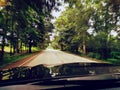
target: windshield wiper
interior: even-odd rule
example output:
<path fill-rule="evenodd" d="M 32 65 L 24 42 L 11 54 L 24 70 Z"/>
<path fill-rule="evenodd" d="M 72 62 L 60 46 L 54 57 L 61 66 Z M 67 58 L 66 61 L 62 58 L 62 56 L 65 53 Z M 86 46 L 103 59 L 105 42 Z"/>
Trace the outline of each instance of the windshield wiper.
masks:
<path fill-rule="evenodd" d="M 49 85 L 64 84 L 77 84 L 82 85 L 87 84 L 91 84 L 95 83 L 93 84 L 109 83 L 114 83 L 120 81 L 120 73 L 113 73 L 115 74 L 111 74 L 97 75 L 84 76 L 80 77 L 82 76 L 76 76 L 62 77 L 47 78 L 39 79 L 26 80 L 16 81 L 6 81 L 0 82 L 0 85 L 3 85 L 1 86 L 6 85 L 11 85 L 20 84 L 24 84 L 33 83 L 33 85 L 38 85 L 43 84 L 41 85 L 45 84 Z"/>

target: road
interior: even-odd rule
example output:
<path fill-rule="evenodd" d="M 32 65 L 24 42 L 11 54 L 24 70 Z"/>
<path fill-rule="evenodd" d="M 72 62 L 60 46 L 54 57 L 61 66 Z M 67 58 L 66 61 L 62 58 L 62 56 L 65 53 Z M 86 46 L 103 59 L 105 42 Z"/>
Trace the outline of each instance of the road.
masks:
<path fill-rule="evenodd" d="M 6 69 L 15 67 L 26 66 L 34 66 L 36 65 L 43 64 L 47 66 L 59 65 L 60 64 L 69 63 L 84 62 L 93 62 L 97 63 L 101 61 L 98 61 L 92 60 L 85 58 L 81 57 L 74 54 L 67 53 L 62 51 L 56 50 L 49 49 L 45 50 L 39 53 L 34 55 L 31 57 L 18 61 L 7 66 L 1 69 Z"/>
<path fill-rule="evenodd" d="M 90 60 L 76 55 L 64 52 L 57 50 L 53 50 L 49 49 L 42 52 L 42 53 L 38 55 L 35 59 L 30 62 L 24 65 L 30 66 L 34 66 L 40 64 L 51 65 L 55 65 L 67 63 L 83 62 L 96 62 L 97 64 L 97 61 Z"/>

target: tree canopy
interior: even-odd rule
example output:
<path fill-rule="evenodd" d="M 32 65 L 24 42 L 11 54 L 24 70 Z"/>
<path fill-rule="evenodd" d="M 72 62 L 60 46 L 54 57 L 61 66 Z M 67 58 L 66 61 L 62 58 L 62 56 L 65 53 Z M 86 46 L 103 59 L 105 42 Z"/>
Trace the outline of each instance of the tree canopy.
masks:
<path fill-rule="evenodd" d="M 3 58 L 4 54 L 4 48 L 6 45 L 5 41 L 7 38 L 8 42 L 7 44 L 8 44 L 10 48 L 10 53 L 11 55 L 17 53 L 21 52 L 23 48 L 21 47 L 25 46 L 27 50 L 27 46 L 28 47 L 28 51 L 29 53 L 33 52 L 31 50 L 32 46 L 36 46 L 40 48 L 44 48 L 46 47 L 48 43 L 47 38 L 49 38 L 48 33 L 52 31 L 48 29 L 47 28 L 52 27 L 52 23 L 50 21 L 46 20 L 47 18 L 50 19 L 52 18 L 51 11 L 57 8 L 59 1 L 53 0 L 3 0 L 1 1 L 0 2 L 1 9 L 0 12 L 0 29 L 2 30 L 1 33 L 0 31 L 2 40 L 1 43 L 1 47 L 0 58 Z M 49 25 L 46 25 L 46 23 L 48 24 L 49 22 Z M 49 28 L 51 29 L 53 28 Z"/>
<path fill-rule="evenodd" d="M 59 43 L 57 47 L 63 49 L 61 50 L 71 51 L 75 53 L 81 52 L 83 53 L 99 59 L 107 59 L 111 57 L 111 53 L 116 52 L 120 52 L 120 23 L 120 4 L 119 0 L 101 0 L 103 1 L 95 0 L 63 0 L 66 1 L 64 2 L 69 4 L 65 11 L 63 11 L 61 16 L 57 18 L 55 24 L 55 28 L 57 32 L 59 35 L 55 37 L 58 38 L 53 41 Z M 97 54 L 95 55 L 92 54 Z"/>

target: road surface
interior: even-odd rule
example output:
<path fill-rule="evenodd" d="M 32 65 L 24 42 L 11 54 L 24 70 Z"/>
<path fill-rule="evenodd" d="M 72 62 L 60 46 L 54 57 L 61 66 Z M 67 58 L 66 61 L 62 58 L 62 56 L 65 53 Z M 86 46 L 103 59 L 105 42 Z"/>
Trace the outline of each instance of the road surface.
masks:
<path fill-rule="evenodd" d="M 97 61 L 90 60 L 76 55 L 64 52 L 57 50 L 53 50 L 49 49 L 42 52 L 42 53 L 38 55 L 35 59 L 30 62 L 24 65 L 29 66 L 33 66 L 41 64 L 50 65 L 57 65 L 67 63 L 83 62 L 96 62 L 97 64 Z"/>
<path fill-rule="evenodd" d="M 23 66 L 34 66 L 36 65 L 43 64 L 47 66 L 59 65 L 60 64 L 69 63 L 84 62 L 92 62 L 97 63 L 101 61 L 98 61 L 92 60 L 85 58 L 81 57 L 76 55 L 64 52 L 58 50 L 54 50 L 49 49 L 45 50 L 28 58 L 18 61 L 7 66 L 1 69 L 6 69 L 11 68 Z"/>

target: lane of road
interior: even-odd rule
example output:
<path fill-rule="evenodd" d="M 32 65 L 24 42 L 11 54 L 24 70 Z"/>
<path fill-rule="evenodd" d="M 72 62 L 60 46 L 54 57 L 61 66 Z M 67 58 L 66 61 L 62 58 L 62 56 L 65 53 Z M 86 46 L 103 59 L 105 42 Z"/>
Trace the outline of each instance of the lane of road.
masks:
<path fill-rule="evenodd" d="M 99 63 L 97 62 L 102 63 L 99 61 L 97 61 L 84 58 L 76 55 L 72 54 L 57 50 L 53 50 L 49 49 L 50 50 L 45 50 L 39 53 L 35 54 L 34 55 L 24 59 L 11 64 L 3 68 L 0 69 L 5 69 L 17 67 L 24 66 L 31 66 L 29 67 L 34 66 L 41 64 L 43 64 L 47 66 L 60 65 L 58 64 L 72 63 L 81 62 L 85 62 L 92 63 L 90 62 Z"/>
<path fill-rule="evenodd" d="M 25 66 L 33 66 L 41 64 L 44 64 L 49 66 L 50 65 L 55 65 L 67 63 L 83 62 L 93 62 L 97 63 L 97 61 L 87 59 L 76 55 L 64 52 L 57 50 L 45 50 L 40 54 L 39 54 L 35 59 L 30 62 L 25 64 Z"/>

